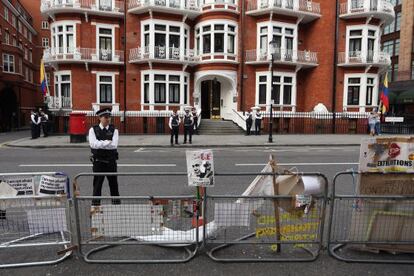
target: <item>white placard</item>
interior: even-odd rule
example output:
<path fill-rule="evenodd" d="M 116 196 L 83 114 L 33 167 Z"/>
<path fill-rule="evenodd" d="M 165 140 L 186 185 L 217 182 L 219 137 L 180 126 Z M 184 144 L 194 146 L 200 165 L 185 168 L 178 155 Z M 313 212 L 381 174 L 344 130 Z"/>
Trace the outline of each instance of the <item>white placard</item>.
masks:
<path fill-rule="evenodd" d="M 214 220 L 217 226 L 222 226 L 226 227 L 231 226 L 244 226 L 248 227 L 250 225 L 250 221 L 249 204 L 247 203 L 234 203 L 226 202 L 224 203 L 215 203 L 215 207 Z"/>
<path fill-rule="evenodd" d="M 65 194 L 66 192 L 66 186 L 67 178 L 65 177 L 58 177 L 42 175 L 40 179 L 39 187 L 38 192 L 39 195 L 52 195 Z"/>
<path fill-rule="evenodd" d="M 9 178 L 5 180 L 9 185 L 17 191 L 17 196 L 33 196 L 34 194 L 34 182 L 33 177 L 12 177 L 14 178 Z"/>
<path fill-rule="evenodd" d="M 91 209 L 91 230 L 92 236 L 97 237 L 103 236 L 106 237 L 122 237 L 161 234 L 163 223 L 163 205 L 133 204 L 123 204 L 121 205 L 109 205 L 93 206 Z"/>
<path fill-rule="evenodd" d="M 214 167 L 213 152 L 210 150 L 200 150 L 196 151 L 187 151 L 186 154 L 187 163 L 188 185 L 190 186 L 214 187 Z"/>
<path fill-rule="evenodd" d="M 27 215 L 28 221 L 29 231 L 31 235 L 35 234 L 46 233 L 56 233 L 62 231 L 67 231 L 67 227 L 66 218 L 65 208 L 55 208 L 53 209 L 37 209 L 27 210 Z"/>
<path fill-rule="evenodd" d="M 401 123 L 404 122 L 404 117 L 385 117 L 385 122 L 397 122 Z"/>

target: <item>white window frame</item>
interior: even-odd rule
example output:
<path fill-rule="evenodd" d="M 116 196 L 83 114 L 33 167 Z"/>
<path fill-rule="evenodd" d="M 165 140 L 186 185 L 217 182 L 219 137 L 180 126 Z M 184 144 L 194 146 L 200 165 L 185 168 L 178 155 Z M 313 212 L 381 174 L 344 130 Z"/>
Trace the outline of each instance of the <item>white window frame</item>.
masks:
<path fill-rule="evenodd" d="M 16 16 L 12 13 L 11 18 L 12 23 L 11 21 L 11 23 L 14 28 L 17 28 L 17 20 Z"/>
<path fill-rule="evenodd" d="M 47 48 L 51 47 L 50 46 L 49 42 L 49 38 L 47 37 L 42 37 L 42 47 Z"/>
<path fill-rule="evenodd" d="M 104 104 L 112 105 L 116 104 L 115 97 L 115 75 L 120 74 L 116 72 L 96 72 L 96 103 L 106 105 Z M 111 82 L 112 88 L 112 102 L 110 103 L 101 103 L 100 100 L 100 83 L 101 85 L 100 78 L 101 76 L 106 77 L 111 77 L 112 79 L 112 84 Z M 108 82 L 103 82 L 106 84 L 108 84 Z"/>
<path fill-rule="evenodd" d="M 71 105 L 70 108 L 72 108 L 72 91 L 73 87 L 72 82 L 72 75 L 70 70 L 65 70 L 67 71 L 58 71 L 54 72 L 54 94 L 55 98 L 58 98 L 59 102 L 60 103 L 58 105 L 60 109 L 62 106 L 61 88 L 61 84 L 64 83 L 69 83 L 70 85 L 70 97 L 69 95 Z M 62 76 L 64 75 L 69 75 L 70 79 L 70 81 L 62 81 Z M 56 91 L 56 85 L 58 85 L 59 91 Z M 58 77 L 58 79 L 56 82 L 56 77 Z"/>
<path fill-rule="evenodd" d="M 15 56 L 10 54 L 4 53 L 3 52 L 2 59 L 3 57 L 3 61 L 2 68 L 3 72 L 8 73 L 15 73 L 17 72 L 16 67 Z M 7 70 L 4 70 L 4 67 L 7 63 Z M 11 65 L 13 65 L 13 71 L 10 70 Z"/>
<path fill-rule="evenodd" d="M 11 45 L 10 42 L 10 33 L 8 31 L 4 31 L 5 42 L 3 42 L 7 45 Z"/>
<path fill-rule="evenodd" d="M 7 21 L 8 23 L 9 19 L 9 10 L 5 5 L 4 8 L 3 16 L 6 22 Z"/>
<path fill-rule="evenodd" d="M 116 49 L 115 48 L 115 28 L 118 27 L 119 29 L 119 25 L 113 24 L 105 24 L 95 23 L 92 25 L 96 25 L 96 51 L 98 56 L 99 54 L 99 49 L 100 51 L 99 44 L 99 37 L 102 36 L 111 37 L 111 41 L 112 43 L 111 47 L 112 47 L 111 51 L 112 59 L 111 59 L 113 62 L 114 58 Z M 111 29 L 111 36 L 103 34 L 101 36 L 99 32 L 101 30 L 99 29 Z M 99 59 L 99 55 L 97 58 Z"/>
<path fill-rule="evenodd" d="M 233 56 L 237 56 L 238 50 L 238 24 L 236 21 L 220 19 L 221 20 L 207 20 L 197 24 L 194 28 L 195 32 L 194 39 L 195 51 L 196 49 L 198 55 L 203 56 L 212 56 L 216 55 Z M 224 33 L 224 51 L 216 53 L 214 47 L 214 33 Z M 203 36 L 205 34 L 210 34 L 210 53 L 204 53 Z M 228 44 L 229 34 L 234 36 L 234 53 L 228 53 Z M 214 29 L 214 25 L 224 25 L 224 30 L 220 30 L 216 31 Z M 210 31 L 203 32 L 203 28 L 210 25 Z M 229 32 L 229 26 L 234 27 L 234 32 Z M 197 49 L 197 38 L 201 39 L 199 40 L 199 49 Z M 197 29 L 199 31 L 197 34 Z"/>
<path fill-rule="evenodd" d="M 49 30 L 49 22 L 47 21 L 42 21 L 41 25 L 42 23 L 42 29 L 45 30 Z"/>
<path fill-rule="evenodd" d="M 184 110 L 184 108 L 188 103 L 190 99 L 189 97 L 190 83 L 190 74 L 186 72 L 181 71 L 153 70 L 145 70 L 141 72 L 141 109 L 143 110 L 145 106 L 150 106 L 149 110 L 154 110 L 154 105 L 161 106 L 165 106 L 168 111 L 170 106 L 175 107 L 180 107 L 180 110 Z M 155 103 L 155 85 L 154 76 L 157 75 L 165 75 L 166 95 L 166 99 L 165 103 Z M 179 103 L 169 103 L 169 83 L 170 85 L 169 77 L 171 75 L 177 75 L 181 77 L 179 82 L 180 86 L 180 99 Z M 149 103 L 144 103 L 144 84 L 145 82 L 149 83 Z M 144 81 L 144 76 L 149 74 L 149 81 Z M 187 103 L 184 102 L 185 96 L 185 93 L 187 98 Z M 186 84 L 187 86 L 187 91 L 184 92 Z M 187 82 L 185 82 L 185 77 L 187 77 Z M 170 83 L 179 83 L 174 81 Z"/>
<path fill-rule="evenodd" d="M 297 102 L 297 78 L 296 73 L 292 72 L 288 72 L 274 71 L 273 76 L 280 76 L 282 80 L 280 94 L 279 103 L 274 103 L 274 107 L 292 107 L 292 110 L 295 111 Z M 267 72 L 256 72 L 256 82 L 255 105 L 258 106 L 265 106 L 267 111 L 270 107 L 271 100 L 272 78 L 271 72 Z M 283 104 L 284 98 L 283 91 L 284 85 L 283 78 L 285 77 L 292 77 L 292 82 L 291 84 L 292 88 L 291 105 Z M 259 104 L 259 85 L 264 83 L 259 81 L 260 76 L 266 76 L 266 104 Z"/>
<path fill-rule="evenodd" d="M 170 26 L 175 27 L 180 27 L 180 45 L 179 49 L 180 53 L 180 57 L 183 57 L 186 53 L 184 52 L 190 48 L 190 27 L 185 23 L 177 21 L 172 21 L 156 19 L 149 19 L 147 20 L 141 21 L 141 49 L 145 49 L 145 34 L 149 34 L 149 52 L 152 58 L 154 57 L 155 53 L 155 33 L 160 32 L 165 33 L 166 37 L 166 60 L 170 59 L 169 43 L 170 31 Z M 166 25 L 166 31 L 155 31 L 155 25 Z M 145 32 L 144 27 L 145 25 L 149 25 L 149 30 Z M 171 32 L 172 35 L 176 35 L 178 33 Z M 187 38 L 187 42 L 185 46 L 185 38 Z M 185 35 L 185 30 L 187 31 Z"/>
<path fill-rule="evenodd" d="M 365 112 L 366 108 L 376 107 L 378 102 L 379 92 L 379 78 L 377 74 L 354 73 L 344 74 L 344 83 L 343 106 L 345 111 L 348 108 L 359 108 L 359 112 Z M 360 84 L 359 105 L 348 105 L 348 88 L 349 84 L 348 82 L 349 78 L 360 78 Z M 368 78 L 373 78 L 374 80 L 372 100 L 372 105 L 366 105 L 366 100 L 367 86 Z"/>
<path fill-rule="evenodd" d="M 63 21 L 57 21 L 52 23 L 50 27 L 51 32 L 52 44 L 50 48 L 52 48 L 52 51 L 56 53 L 60 53 L 59 48 L 63 48 L 62 54 L 73 53 L 69 51 L 71 50 L 74 51 L 77 47 L 77 34 L 76 36 L 77 28 L 77 24 L 80 24 L 80 21 L 74 21 L 67 20 Z M 73 34 L 73 49 L 68 49 L 66 48 L 67 42 L 67 35 L 69 34 Z M 63 34 L 63 43 L 64 47 L 59 47 L 63 45 L 58 45 L 58 36 L 59 34 Z M 71 26 L 73 27 L 73 31 L 71 32 L 67 32 L 66 30 L 67 26 Z M 58 27 L 63 27 L 63 31 L 62 32 L 58 32 Z"/>
<path fill-rule="evenodd" d="M 276 27 L 282 28 L 281 37 L 282 37 L 281 42 L 281 48 L 280 46 L 282 57 L 285 50 L 286 52 L 286 37 L 293 37 L 293 49 L 292 58 L 295 58 L 297 56 L 298 42 L 298 26 L 295 24 L 277 21 L 269 21 L 265 22 L 257 23 L 257 43 L 256 47 L 258 55 L 266 55 L 269 59 L 271 56 L 269 49 L 269 44 L 272 40 L 274 35 L 273 28 Z M 265 49 L 260 49 L 261 27 L 267 27 L 267 44 Z M 286 29 L 293 29 L 293 35 L 286 34 Z"/>
<path fill-rule="evenodd" d="M 348 63 L 350 56 L 350 32 L 353 31 L 358 30 L 362 30 L 361 55 L 361 59 L 362 61 L 366 61 L 368 57 L 368 40 L 370 36 L 368 34 L 370 30 L 375 31 L 374 54 L 373 52 L 374 58 L 373 56 L 374 60 L 376 59 L 380 49 L 380 34 L 381 34 L 379 26 L 369 25 L 353 25 L 351 26 L 347 26 L 346 31 L 346 59 Z"/>

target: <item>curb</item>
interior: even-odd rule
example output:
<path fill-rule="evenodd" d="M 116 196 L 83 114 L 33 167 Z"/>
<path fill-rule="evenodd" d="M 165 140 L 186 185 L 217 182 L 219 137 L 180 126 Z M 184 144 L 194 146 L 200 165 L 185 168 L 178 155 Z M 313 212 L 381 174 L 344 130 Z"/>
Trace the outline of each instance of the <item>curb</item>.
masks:
<path fill-rule="evenodd" d="M 224 145 L 211 145 L 201 144 L 181 145 L 172 147 L 169 145 L 126 145 L 118 146 L 118 148 L 167 148 L 171 149 L 186 148 L 226 148 L 261 147 L 325 147 L 330 146 L 347 147 L 360 146 L 360 144 L 312 144 L 276 144 L 266 143 L 264 144 L 250 144 L 242 145 L 238 144 Z M 72 148 L 77 149 L 82 148 L 89 149 L 89 145 L 78 145 L 74 144 L 68 145 L 18 145 L 10 143 L 6 143 L 2 145 L 11 148 L 18 148 L 41 149 L 47 149 Z"/>

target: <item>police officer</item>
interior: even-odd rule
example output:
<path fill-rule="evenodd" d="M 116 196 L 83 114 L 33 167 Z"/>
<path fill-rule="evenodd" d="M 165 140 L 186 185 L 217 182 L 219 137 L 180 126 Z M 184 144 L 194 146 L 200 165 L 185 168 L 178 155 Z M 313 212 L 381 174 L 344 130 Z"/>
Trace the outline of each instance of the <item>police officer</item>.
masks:
<path fill-rule="evenodd" d="M 40 116 L 41 126 L 43 133 L 44 137 L 47 137 L 48 135 L 48 121 L 49 117 L 48 116 L 44 111 L 40 109 Z"/>
<path fill-rule="evenodd" d="M 262 115 L 260 109 L 256 111 L 255 118 L 255 133 L 256 135 L 260 135 L 261 127 Z"/>
<path fill-rule="evenodd" d="M 251 133 L 251 129 L 253 122 L 252 113 L 248 111 L 247 111 L 245 116 L 246 122 L 246 135 L 250 135 Z"/>
<path fill-rule="evenodd" d="M 170 117 L 169 122 L 169 127 L 171 131 L 171 136 L 170 140 L 171 146 L 174 146 L 173 139 L 175 136 L 175 144 L 178 145 L 178 141 L 179 127 L 181 120 L 178 115 L 176 111 L 173 111 L 173 113 Z"/>
<path fill-rule="evenodd" d="M 93 172 L 99 173 L 106 172 L 117 172 L 117 164 L 118 154 L 117 150 L 119 135 L 118 130 L 110 122 L 111 111 L 109 108 L 105 108 L 98 111 L 96 114 L 99 118 L 100 123 L 90 128 L 89 133 L 89 139 L 92 155 L 91 160 L 93 163 Z M 93 183 L 93 196 L 101 196 L 103 181 L 104 183 L 105 176 L 94 176 Z M 106 176 L 108 180 L 111 196 L 119 196 L 117 176 Z M 93 200 L 92 205 L 100 205 L 100 200 Z M 112 204 L 120 204 L 120 200 L 112 200 Z"/>
<path fill-rule="evenodd" d="M 30 115 L 31 121 L 31 139 L 37 139 L 40 135 L 40 122 L 41 124 L 40 118 L 38 114 L 38 113 L 33 110 L 31 112 L 31 117 Z"/>
<path fill-rule="evenodd" d="M 198 131 L 198 119 L 196 109 L 192 109 L 194 110 L 192 111 L 194 124 L 193 128 L 194 134 L 198 135 L 199 134 Z"/>
<path fill-rule="evenodd" d="M 194 122 L 193 115 L 191 114 L 189 109 L 187 109 L 185 110 L 184 119 L 184 144 L 188 143 L 187 142 L 187 134 L 189 137 L 189 143 L 192 144 L 192 130 Z"/>

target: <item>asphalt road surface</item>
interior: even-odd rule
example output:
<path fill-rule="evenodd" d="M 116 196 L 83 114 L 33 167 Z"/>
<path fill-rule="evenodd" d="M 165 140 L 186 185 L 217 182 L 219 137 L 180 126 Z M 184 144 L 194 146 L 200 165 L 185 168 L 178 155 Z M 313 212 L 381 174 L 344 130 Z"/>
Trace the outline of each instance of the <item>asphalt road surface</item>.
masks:
<path fill-rule="evenodd" d="M 132 264 L 117 265 L 107 264 L 87 264 L 78 257 L 73 256 L 61 263 L 51 266 L 10 269 L 0 270 L 0 275 L 165 275 L 412 275 L 413 267 L 408 265 L 362 264 L 349 264 L 337 261 L 323 251 L 317 261 L 310 263 L 218 263 L 211 260 L 201 251 L 196 258 L 185 264 L 136 265 Z M 359 147 L 327 147 L 267 148 L 214 148 L 214 159 L 216 172 L 226 173 L 235 172 L 252 172 L 251 176 L 218 177 L 214 188 L 209 189 L 211 194 L 239 194 L 243 192 L 266 163 L 270 154 L 274 155 L 279 164 L 287 168 L 296 167 L 299 171 L 310 172 L 322 172 L 331 181 L 337 172 L 357 168 Z M 0 147 L 0 172 L 29 172 L 64 171 L 72 178 L 79 173 L 92 171 L 89 159 L 89 151 L 82 149 L 20 149 Z M 186 172 L 185 151 L 181 149 L 155 148 L 120 149 L 119 172 Z M 119 179 L 121 195 L 194 195 L 194 188 L 188 188 L 185 177 L 144 176 L 136 178 L 126 177 Z M 91 195 L 91 178 L 86 177 L 78 179 L 82 195 Z M 342 182 L 339 188 L 342 192 L 353 193 L 353 183 Z M 0 251 L 0 259 L 11 261 L 19 256 L 15 254 L 4 253 Z M 108 188 L 105 182 L 103 194 L 108 195 Z M 123 252 L 114 250 L 115 255 Z"/>

